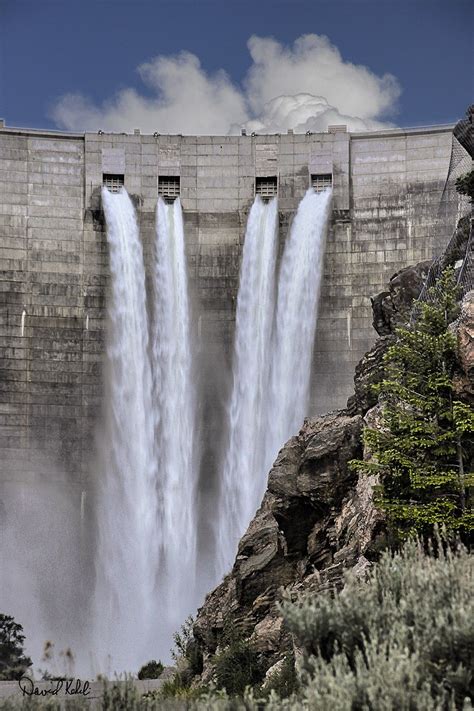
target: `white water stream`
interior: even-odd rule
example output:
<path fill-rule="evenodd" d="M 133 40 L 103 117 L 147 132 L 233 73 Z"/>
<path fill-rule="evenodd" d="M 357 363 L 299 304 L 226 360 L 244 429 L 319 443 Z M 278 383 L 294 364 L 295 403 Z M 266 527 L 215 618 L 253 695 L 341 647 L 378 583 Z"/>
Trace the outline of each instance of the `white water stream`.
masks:
<path fill-rule="evenodd" d="M 157 490 L 157 465 L 155 453 L 152 390 L 152 376 L 148 351 L 149 341 L 143 256 L 134 206 L 125 190 L 115 195 L 103 188 L 102 199 L 106 218 L 110 260 L 111 288 L 108 310 L 105 431 L 101 443 L 101 464 L 98 480 L 97 513 L 98 537 L 96 557 L 96 588 L 94 597 L 95 623 L 94 655 L 97 667 L 106 672 L 136 671 L 137 662 L 146 659 L 149 654 L 154 625 L 150 623 L 156 613 L 156 571 L 159 549 L 159 530 Z"/>
<path fill-rule="evenodd" d="M 159 486 L 160 597 L 165 621 L 171 634 L 176 631 L 198 602 L 195 598 L 197 519 L 196 503 L 197 467 L 199 457 L 195 435 L 195 396 L 192 378 L 192 360 L 190 334 L 189 305 L 182 210 L 179 198 L 169 205 L 159 198 L 156 211 L 156 249 L 154 271 L 154 301 L 155 313 L 152 343 L 152 367 L 154 383 L 153 393 Z"/>
<path fill-rule="evenodd" d="M 276 325 L 272 350 L 270 386 L 270 408 L 268 420 L 266 452 L 266 464 L 269 469 L 279 450 L 287 440 L 298 432 L 308 411 L 310 392 L 311 366 L 317 319 L 325 246 L 326 233 L 332 190 L 326 190 L 317 194 L 310 188 L 300 203 L 286 241 L 280 270 L 276 314 Z"/>
<path fill-rule="evenodd" d="M 97 666 L 107 672 L 137 671 L 140 665 L 152 658 L 168 658 L 173 634 L 197 605 L 195 587 L 197 523 L 196 494 L 198 454 L 195 439 L 195 399 L 192 378 L 188 292 L 182 210 L 179 199 L 168 205 L 160 197 L 156 211 L 156 233 L 153 272 L 152 326 L 149 335 L 143 255 L 134 208 L 125 190 L 115 195 L 104 189 L 102 194 L 110 253 L 111 287 L 107 349 L 106 419 L 97 514 L 98 521 L 97 580 L 94 602 L 95 612 Z"/>
<path fill-rule="evenodd" d="M 276 198 L 265 204 L 257 195 L 249 214 L 243 250 L 237 306 L 233 372 L 233 387 L 228 415 L 229 421 L 228 443 L 223 468 L 221 486 L 221 501 L 218 517 L 218 568 L 220 572 L 226 569 L 234 558 L 236 545 L 258 507 L 264 492 L 266 483 L 265 460 L 265 431 L 268 415 L 268 381 L 275 296 L 275 271 L 278 242 L 278 206 Z"/>
<path fill-rule="evenodd" d="M 275 300 L 275 265 L 277 248 L 278 214 L 276 199 L 266 205 L 257 198 L 249 215 L 244 247 L 237 307 L 232 395 L 229 412 L 229 435 L 221 485 L 221 504 L 218 516 L 218 530 L 219 572 L 226 572 L 234 560 L 237 543 L 245 531 L 261 501 L 266 485 L 268 472 L 279 450 L 287 440 L 299 430 L 308 411 L 311 374 L 311 366 L 331 192 L 316 193 L 310 188 L 300 203 L 285 244 L 278 280 L 278 294 Z"/>

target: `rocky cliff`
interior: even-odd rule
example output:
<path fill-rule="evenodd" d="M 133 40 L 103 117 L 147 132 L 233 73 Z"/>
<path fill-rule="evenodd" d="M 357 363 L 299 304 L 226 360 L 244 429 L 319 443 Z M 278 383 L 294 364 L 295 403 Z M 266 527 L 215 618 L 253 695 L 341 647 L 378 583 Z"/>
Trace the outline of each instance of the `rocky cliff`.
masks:
<path fill-rule="evenodd" d="M 394 338 L 392 329 L 406 318 L 412 302 L 419 294 L 426 278 L 429 264 L 423 263 L 396 274 L 391 280 L 385 293 L 374 299 L 374 325 L 382 336 L 357 366 L 354 382 L 355 390 L 345 409 L 306 421 L 301 431 L 282 448 L 269 475 L 267 489 L 261 505 L 239 545 L 233 568 L 220 585 L 208 595 L 196 618 L 190 648 L 194 660 L 195 684 L 212 681 L 216 657 L 228 643 L 229 631 L 250 643 L 259 656 L 261 667 L 268 678 L 292 649 L 292 641 L 277 607 L 283 596 L 295 597 L 300 593 L 341 587 L 346 569 L 362 574 L 376 557 L 384 539 L 384 524 L 382 516 L 373 506 L 372 497 L 376 477 L 356 475 L 349 465 L 350 460 L 363 456 L 362 431 L 365 423 L 375 424 L 378 408 L 371 386 L 380 379 L 383 354 Z M 474 291 L 465 298 L 460 317 L 455 325 L 459 346 L 459 388 L 471 398 L 474 361 Z"/>

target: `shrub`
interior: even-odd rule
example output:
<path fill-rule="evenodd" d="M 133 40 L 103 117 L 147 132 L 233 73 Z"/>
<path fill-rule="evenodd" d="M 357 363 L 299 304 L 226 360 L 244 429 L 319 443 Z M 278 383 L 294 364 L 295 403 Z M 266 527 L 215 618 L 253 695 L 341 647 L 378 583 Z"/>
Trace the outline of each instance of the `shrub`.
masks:
<path fill-rule="evenodd" d="M 150 660 L 147 664 L 142 666 L 138 673 L 138 679 L 142 680 L 145 679 L 155 679 L 159 678 L 163 671 L 164 667 L 161 661 Z"/>
<path fill-rule="evenodd" d="M 32 664 L 31 659 L 24 654 L 23 645 L 25 639 L 22 626 L 14 621 L 14 617 L 3 614 L 0 614 L 0 680 L 18 680 L 24 675 Z"/>
<path fill-rule="evenodd" d="M 192 638 L 192 630 L 194 621 L 192 616 L 190 615 L 181 626 L 180 631 L 173 633 L 173 640 L 176 648 L 172 652 L 172 657 L 176 662 L 180 656 L 186 656 L 186 650 L 188 644 Z"/>
<path fill-rule="evenodd" d="M 342 592 L 333 597 L 329 593 L 307 598 L 299 603 L 284 603 L 283 611 L 286 622 L 304 651 L 304 659 L 300 666 L 301 684 L 298 696 L 280 704 L 281 708 L 301 708 L 302 703 L 322 711 L 326 709 L 381 711 L 408 709 L 415 711 L 469 708 L 474 695 L 474 679 L 471 656 L 474 645 L 474 558 L 463 548 L 445 550 L 438 540 L 436 556 L 427 554 L 418 541 L 412 540 L 405 543 L 400 553 L 385 552 L 363 582 L 349 576 Z"/>
<path fill-rule="evenodd" d="M 194 687 L 190 688 L 188 683 L 184 682 L 179 673 L 166 680 L 159 689 L 156 690 L 147 695 L 147 698 L 153 698 L 157 700 L 176 699 L 189 701 L 199 699 L 207 690 L 203 687 Z"/>
<path fill-rule="evenodd" d="M 264 674 L 258 655 L 252 644 L 248 640 L 236 638 L 232 640 L 214 660 L 216 682 L 218 687 L 225 689 L 228 694 L 233 695 L 239 695 L 243 694 L 247 686 L 254 686 L 261 682 Z"/>
<path fill-rule="evenodd" d="M 175 647 L 171 653 L 175 663 L 182 659 L 187 663 L 190 676 L 194 676 L 202 672 L 202 654 L 196 642 L 193 637 L 193 628 L 194 620 L 192 616 L 189 616 L 181 627 L 179 632 L 175 632 L 173 636 Z"/>

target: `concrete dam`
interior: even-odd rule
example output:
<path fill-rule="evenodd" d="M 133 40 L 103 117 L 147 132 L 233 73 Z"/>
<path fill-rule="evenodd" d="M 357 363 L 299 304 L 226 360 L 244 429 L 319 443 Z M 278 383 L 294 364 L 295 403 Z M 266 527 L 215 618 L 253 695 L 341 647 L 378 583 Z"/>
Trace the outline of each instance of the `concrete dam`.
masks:
<path fill-rule="evenodd" d="M 137 448 L 153 461 L 153 434 L 144 436 L 149 411 L 167 394 L 155 426 L 162 439 L 155 458 L 160 468 L 181 474 L 169 487 L 155 492 L 153 483 L 137 505 L 144 516 L 155 494 L 155 508 L 166 511 L 169 501 L 194 511 L 186 519 L 188 552 L 180 587 L 185 588 L 191 566 L 199 570 L 186 609 L 195 605 L 231 562 L 232 540 L 217 552 L 235 515 L 238 537 L 253 513 L 235 513 L 235 502 L 242 486 L 253 490 L 254 511 L 263 490 L 252 481 L 252 466 L 267 470 L 276 446 L 298 429 L 304 416 L 342 407 L 351 393 L 354 366 L 374 340 L 370 296 L 380 292 L 392 274 L 404 267 L 433 257 L 448 240 L 456 224 L 457 205 L 439 211 L 452 157 L 452 126 L 351 134 L 342 126 L 331 126 L 327 133 L 224 136 L 190 136 L 90 133 L 80 135 L 1 127 L 0 132 L 1 273 L 0 520 L 27 519 L 29 524 L 7 542 L 30 555 L 10 576 L 32 587 L 41 602 L 44 638 L 53 634 L 62 642 L 90 649 L 90 636 L 79 639 L 80 611 L 90 610 L 90 579 L 102 580 L 102 611 L 109 603 L 108 578 L 145 579 L 155 547 L 164 550 L 162 576 L 176 580 L 181 550 L 172 519 L 162 542 L 163 529 L 147 528 L 139 547 L 127 522 L 133 512 L 133 495 L 120 494 L 123 541 L 115 538 L 105 523 L 117 509 L 117 486 L 102 473 L 119 468 L 124 485 L 143 466 Z M 51 507 L 48 560 L 35 560 L 38 511 Z M 145 607 L 154 593 L 151 575 L 146 602 L 119 584 L 113 596 L 120 610 Z M 258 405 L 276 433 L 249 436 L 258 427 L 252 395 L 256 389 L 269 392 Z M 226 424 L 229 402 L 237 414 L 246 390 L 237 383 L 253 374 L 243 423 Z M 123 290 L 118 289 L 117 277 L 131 248 L 139 261 Z M 292 390 L 304 404 L 290 422 L 279 423 L 282 410 L 290 410 Z M 256 452 L 265 437 L 273 442 L 254 466 L 241 457 L 243 451 Z M 64 561 L 74 549 L 66 586 L 50 561 Z M 224 518 L 215 522 L 215 510 L 222 485 L 229 488 Z M 156 265 L 157 250 L 170 264 L 171 283 Z M 54 628 L 59 608 L 78 611 L 65 622 Z M 182 385 L 186 412 L 169 403 Z M 260 248 L 266 242 L 270 255 L 255 270 Z M 252 316 L 260 309 L 268 318 L 252 329 Z M 120 310 L 113 300 L 119 294 L 134 307 Z M 110 636 L 110 647 L 122 647 L 131 634 L 125 630 L 124 641 Z M 144 619 L 130 619 L 131 628 L 139 634 Z M 134 384 L 133 397 L 120 384 L 124 378 Z M 305 249 L 289 254 L 296 236 Z M 175 593 L 171 584 L 165 592 L 171 609 Z M 164 633 L 166 641 L 179 623 L 179 616 Z M 183 252 L 166 256 L 170 241 Z M 153 474 L 144 467 L 143 480 L 153 482 Z M 50 595 L 56 577 L 61 594 Z M 302 274 L 305 258 L 315 266 Z M 121 553 L 114 564 L 113 541 Z M 25 628 L 34 623 L 24 610 Z M 137 656 L 123 660 L 129 670 Z M 262 283 L 262 274 L 270 264 L 268 280 Z M 252 371 L 248 353 L 257 353 Z M 261 334 L 268 332 L 265 343 L 257 344 Z M 283 353 L 290 342 L 295 353 Z M 293 294 L 302 284 L 301 299 Z M 139 386 L 140 404 L 133 401 Z M 144 547 L 143 570 L 138 567 Z M 222 560 L 216 572 L 214 558 Z"/>

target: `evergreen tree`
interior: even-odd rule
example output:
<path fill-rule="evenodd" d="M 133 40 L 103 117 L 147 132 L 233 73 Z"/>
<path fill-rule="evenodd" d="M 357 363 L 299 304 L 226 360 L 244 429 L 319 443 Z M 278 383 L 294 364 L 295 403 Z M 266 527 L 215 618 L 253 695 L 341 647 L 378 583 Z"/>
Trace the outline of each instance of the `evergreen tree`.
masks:
<path fill-rule="evenodd" d="M 25 639 L 22 626 L 16 622 L 12 616 L 0 614 L 0 680 L 16 680 L 21 678 L 32 664 L 31 658 L 24 656 L 23 645 Z"/>
<path fill-rule="evenodd" d="M 448 268 L 443 273 L 434 288 L 430 290 L 428 302 L 421 305 L 418 319 L 411 327 L 397 329 L 397 341 L 388 350 L 384 358 L 385 378 L 376 386 L 382 411 L 381 427 L 365 429 L 364 441 L 371 455 L 369 461 L 354 461 L 353 466 L 360 472 L 380 474 L 381 484 L 376 502 L 386 511 L 391 531 L 403 537 L 416 532 L 423 535 L 430 534 L 435 523 L 469 536 L 474 527 L 470 490 L 474 482 L 473 457 L 474 413 L 469 405 L 456 398 L 453 387 L 453 375 L 456 363 L 456 338 L 448 327 L 458 314 L 457 293 L 453 268 Z"/>

